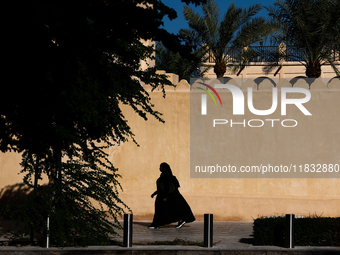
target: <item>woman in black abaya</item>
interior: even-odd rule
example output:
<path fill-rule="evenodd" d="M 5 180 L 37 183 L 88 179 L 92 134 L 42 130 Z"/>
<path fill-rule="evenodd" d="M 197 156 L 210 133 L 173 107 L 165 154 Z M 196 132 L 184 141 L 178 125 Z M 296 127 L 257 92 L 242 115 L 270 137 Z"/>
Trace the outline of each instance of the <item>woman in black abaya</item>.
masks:
<path fill-rule="evenodd" d="M 152 224 L 148 227 L 151 229 L 160 228 L 158 227 L 175 222 L 179 222 L 177 228 L 180 228 L 186 223 L 195 221 L 195 218 L 188 204 L 184 198 L 180 193 L 178 189 L 180 186 L 178 181 L 176 177 L 172 175 L 171 167 L 166 163 L 163 162 L 160 167 L 161 174 L 156 183 L 158 189 L 151 195 L 152 199 L 156 194 L 157 196 L 155 202 L 155 212 Z"/>

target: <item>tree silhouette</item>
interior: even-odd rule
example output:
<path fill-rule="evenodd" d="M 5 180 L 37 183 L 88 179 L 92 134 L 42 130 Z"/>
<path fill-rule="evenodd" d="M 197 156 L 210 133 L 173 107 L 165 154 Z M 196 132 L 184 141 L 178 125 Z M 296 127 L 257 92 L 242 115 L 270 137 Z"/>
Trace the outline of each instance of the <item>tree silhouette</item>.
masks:
<path fill-rule="evenodd" d="M 164 85 L 171 85 L 164 75 L 156 75 L 154 66 L 141 70 L 141 61 L 153 56 L 154 48 L 144 45 L 141 40 L 161 40 L 174 49 L 181 47 L 179 38 L 160 28 L 163 17 L 167 14 L 171 20 L 176 17 L 176 12 L 158 0 L 93 0 L 85 1 L 75 0 L 29 1 L 19 0 L 6 2 L 3 7 L 8 17 L 3 35 L 6 50 L 4 80 L 8 82 L 2 88 L 2 100 L 0 100 L 0 151 L 5 152 L 11 150 L 23 153 L 22 167 L 25 174 L 24 183 L 33 189 L 32 195 L 17 210 L 22 221 L 21 235 L 41 236 L 46 230 L 47 215 L 51 216 L 51 237 L 53 244 L 58 246 L 100 244 L 110 242 L 108 234 L 115 234 L 115 227 L 119 227 L 117 219 L 128 208 L 119 197 L 120 185 L 117 170 L 108 159 L 107 148 L 130 139 L 134 140 L 133 134 L 120 108 L 121 104 L 129 105 L 138 115 L 147 120 L 150 115 L 162 122 L 161 114 L 153 109 L 149 94 L 142 88 L 141 83 L 149 84 L 154 88 L 160 84 L 164 90 Z M 44 175 L 48 176 L 49 182 L 44 186 L 40 180 Z M 201 3 L 199 0 L 183 0 L 183 2 Z M 108 222 L 108 215 L 114 219 L 114 224 Z M 94 206 L 93 201 L 100 205 Z"/>

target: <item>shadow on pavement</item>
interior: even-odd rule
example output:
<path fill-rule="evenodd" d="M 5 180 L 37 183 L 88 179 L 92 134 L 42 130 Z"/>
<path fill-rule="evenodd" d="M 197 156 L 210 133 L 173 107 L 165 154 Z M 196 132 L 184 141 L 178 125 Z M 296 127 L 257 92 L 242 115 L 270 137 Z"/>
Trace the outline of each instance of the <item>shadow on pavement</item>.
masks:
<path fill-rule="evenodd" d="M 254 241 L 254 238 L 242 238 L 238 241 L 241 243 L 248 244 L 252 245 Z"/>

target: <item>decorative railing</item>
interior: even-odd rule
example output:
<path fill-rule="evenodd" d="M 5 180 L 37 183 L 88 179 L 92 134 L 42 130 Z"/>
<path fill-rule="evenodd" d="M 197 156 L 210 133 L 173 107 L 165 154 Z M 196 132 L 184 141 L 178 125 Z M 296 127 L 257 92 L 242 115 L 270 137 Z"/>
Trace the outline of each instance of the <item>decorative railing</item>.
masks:
<path fill-rule="evenodd" d="M 283 47 L 275 46 L 250 46 L 242 50 L 245 51 L 249 51 L 250 55 L 253 55 L 250 57 L 250 62 L 287 62 L 302 61 L 304 60 L 300 50 L 295 47 L 289 46 L 281 46 Z M 241 50 L 237 50 L 229 48 L 227 48 L 226 53 L 229 57 L 229 59 L 237 61 L 237 59 L 241 52 Z M 340 52 L 333 51 L 333 60 L 340 61 Z M 208 60 L 209 63 L 213 63 L 215 62 L 211 53 L 209 53 Z"/>

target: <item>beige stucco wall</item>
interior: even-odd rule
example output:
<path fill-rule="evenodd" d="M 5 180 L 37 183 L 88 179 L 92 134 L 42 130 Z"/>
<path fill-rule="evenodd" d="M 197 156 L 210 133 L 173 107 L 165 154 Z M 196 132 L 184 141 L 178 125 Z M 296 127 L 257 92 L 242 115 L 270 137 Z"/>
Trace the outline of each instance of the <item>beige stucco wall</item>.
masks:
<path fill-rule="evenodd" d="M 109 154 L 114 166 L 119 168 L 123 190 L 120 197 L 132 210 L 135 220 L 151 220 L 154 212 L 154 200 L 150 197 L 156 188 L 155 182 L 159 175 L 159 164 L 164 161 L 170 164 L 181 185 L 180 191 L 187 200 L 198 220 L 202 220 L 205 213 L 214 213 L 214 220 L 225 220 L 250 221 L 254 218 L 265 215 L 279 215 L 289 213 L 300 215 L 316 214 L 326 216 L 340 216 L 340 179 L 249 179 L 190 179 L 190 87 L 185 81 L 181 81 L 176 88 L 167 89 L 165 99 L 160 91 L 149 92 L 156 111 L 162 112 L 165 123 L 161 123 L 151 116 L 145 121 L 126 106 L 122 106 L 126 118 L 134 133 L 139 147 L 131 141 L 110 149 Z M 300 150 L 302 146 L 292 147 L 289 153 L 297 159 L 300 154 L 304 161 L 309 158 L 306 153 L 311 145 L 319 152 L 339 163 L 340 139 L 339 129 L 340 123 L 340 85 L 333 82 L 328 87 L 315 85 L 311 90 L 313 101 L 309 102 L 308 108 L 313 112 L 313 116 L 326 120 L 324 124 L 314 125 L 299 132 L 312 141 L 295 141 L 306 144 L 306 152 Z M 0 190 L 5 190 L 7 186 L 22 182 L 22 176 L 18 175 L 20 168 L 20 155 L 13 153 L 0 154 Z M 319 98 L 333 106 L 329 115 L 322 115 L 321 106 L 317 104 Z M 253 138 L 255 142 L 263 136 L 275 136 L 275 129 L 264 132 L 257 131 L 259 136 Z M 260 97 L 272 97 L 270 92 L 264 85 L 258 92 Z M 249 151 L 256 150 L 255 143 L 250 140 L 244 144 Z M 313 138 L 319 136 L 326 142 L 319 146 L 312 143 Z M 296 116 L 300 124 L 305 125 L 303 118 Z M 236 137 L 230 136 L 231 143 L 237 143 Z M 169 75 L 170 79 L 177 80 L 176 75 Z M 233 151 L 235 156 L 242 148 Z M 261 99 L 256 107 L 261 108 Z M 327 145 L 332 142 L 331 151 Z M 283 135 L 277 139 L 286 139 Z M 290 157 L 285 161 L 290 164 Z"/>
<path fill-rule="evenodd" d="M 135 219 L 141 219 L 152 220 L 154 209 L 154 200 L 150 196 L 156 188 L 155 182 L 159 175 L 159 164 L 164 161 L 170 164 L 174 173 L 179 179 L 181 186 L 180 190 L 189 203 L 196 217 L 202 220 L 205 213 L 214 213 L 214 220 L 225 220 L 250 221 L 254 218 L 265 215 L 280 215 L 288 213 L 293 213 L 297 215 L 307 215 L 314 214 L 326 216 L 340 216 L 340 179 L 294 179 L 290 178 L 280 179 L 198 179 L 190 178 L 190 98 L 189 85 L 182 80 L 177 89 L 168 91 L 165 100 L 160 92 L 150 92 L 156 110 L 162 112 L 165 124 L 158 122 L 152 117 L 146 122 L 139 117 L 128 108 L 123 110 L 135 134 L 140 147 L 128 142 L 117 148 L 112 148 L 110 152 L 110 158 L 119 169 L 122 178 L 121 182 L 124 190 L 121 195 L 124 201 L 131 207 Z M 289 164 L 301 157 L 303 162 L 312 163 L 312 159 L 306 154 L 310 150 L 310 146 L 314 146 L 314 150 L 320 152 L 321 159 L 331 158 L 334 162 L 340 163 L 340 134 L 337 128 L 340 124 L 340 100 L 340 84 L 332 83 L 328 88 L 316 85 L 311 90 L 313 100 L 306 107 L 312 111 L 315 118 L 315 124 L 321 120 L 327 121 L 304 129 L 309 124 L 310 118 L 306 122 L 300 113 L 295 113 L 300 127 L 295 136 L 295 143 L 306 143 L 298 146 L 290 146 L 283 133 L 276 139 L 283 140 L 284 149 L 290 154 L 280 164 L 285 163 Z M 239 156 L 241 150 L 256 151 L 258 142 L 265 141 L 276 136 L 277 129 L 266 129 L 262 132 L 256 129 L 257 135 L 244 137 L 242 141 L 248 141 L 240 145 L 238 138 L 232 136 L 228 137 L 231 144 L 239 143 L 238 149 L 229 151 L 231 158 Z M 257 109 L 267 109 L 261 102 L 263 98 L 271 99 L 271 92 L 265 86 L 258 91 L 258 99 Z M 332 112 L 325 116 L 320 105 L 320 97 L 332 107 Z M 319 136 L 318 142 L 323 141 L 323 144 L 313 144 L 313 138 Z M 270 146 L 262 146 L 263 153 L 269 153 Z M 297 140 L 301 135 L 308 140 Z M 304 88 L 305 84 L 301 81 L 300 85 Z M 263 140 L 265 136 L 269 138 Z"/>
<path fill-rule="evenodd" d="M 9 152 L 5 153 L 0 152 L 0 192 L 6 186 L 10 185 L 14 185 L 22 182 L 23 175 L 19 174 L 21 170 L 20 164 L 21 160 L 21 155 L 17 153 L 13 152 Z M 1 197 L 1 192 L 0 195 Z"/>

